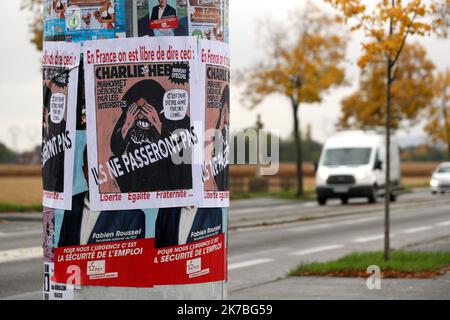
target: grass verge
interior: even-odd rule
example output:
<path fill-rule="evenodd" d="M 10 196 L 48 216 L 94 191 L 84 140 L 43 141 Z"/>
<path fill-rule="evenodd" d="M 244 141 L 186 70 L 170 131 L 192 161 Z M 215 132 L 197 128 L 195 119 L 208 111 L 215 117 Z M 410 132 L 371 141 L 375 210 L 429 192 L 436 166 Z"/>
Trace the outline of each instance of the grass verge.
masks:
<path fill-rule="evenodd" d="M 410 251 L 392 251 L 390 261 L 384 261 L 382 252 L 353 253 L 337 260 L 320 263 L 316 263 L 302 264 L 294 270 L 290 272 L 290 276 L 317 276 L 340 277 L 357 277 L 368 278 L 367 268 L 374 265 L 380 267 L 383 278 L 432 278 L 436 276 L 445 274 L 449 270 L 450 264 L 450 252 L 432 252 Z"/>
<path fill-rule="evenodd" d="M 11 212 L 17 212 L 21 213 L 30 212 L 42 212 L 43 207 L 39 204 L 33 205 L 21 205 L 17 204 L 7 203 L 0 202 L 0 213 Z"/>

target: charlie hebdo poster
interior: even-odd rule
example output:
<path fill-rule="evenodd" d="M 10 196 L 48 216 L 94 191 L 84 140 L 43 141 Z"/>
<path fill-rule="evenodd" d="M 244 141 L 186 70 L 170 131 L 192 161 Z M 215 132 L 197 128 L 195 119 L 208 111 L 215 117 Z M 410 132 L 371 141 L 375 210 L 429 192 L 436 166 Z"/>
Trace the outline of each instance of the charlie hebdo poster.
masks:
<path fill-rule="evenodd" d="M 204 102 L 204 113 L 203 115 L 204 131 L 203 142 L 204 140 L 203 171 L 203 207 L 229 206 L 229 183 L 228 178 L 230 155 L 229 133 L 230 129 L 230 63 L 229 48 L 227 44 L 216 42 L 204 41 L 200 41 L 200 46 L 199 53 L 201 60 L 203 70 L 202 75 L 205 78 L 201 80 L 205 87 L 203 96 Z"/>
<path fill-rule="evenodd" d="M 88 138 L 89 181 L 92 210 L 111 210 L 179 207 L 194 205 L 194 184 L 192 170 L 192 148 L 199 142 L 197 130 L 194 125 L 195 112 L 202 112 L 194 106 L 200 106 L 199 94 L 192 94 L 195 90 L 197 41 L 192 38 L 163 37 L 153 38 L 117 39 L 113 41 L 93 41 L 85 44 L 84 53 L 88 126 L 87 130 Z"/>
<path fill-rule="evenodd" d="M 43 49 L 43 113 L 42 136 L 42 150 L 41 157 L 43 181 L 43 205 L 50 208 L 61 209 L 71 209 L 75 140 L 76 118 L 78 69 L 80 56 L 80 46 L 76 44 L 71 44 L 59 42 L 45 42 Z"/>

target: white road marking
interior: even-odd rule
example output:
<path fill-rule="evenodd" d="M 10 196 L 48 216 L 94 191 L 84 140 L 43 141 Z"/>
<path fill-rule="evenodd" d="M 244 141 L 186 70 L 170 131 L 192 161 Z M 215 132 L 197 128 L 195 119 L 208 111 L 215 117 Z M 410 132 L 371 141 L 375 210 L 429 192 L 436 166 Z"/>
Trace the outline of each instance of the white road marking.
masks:
<path fill-rule="evenodd" d="M 0 238 L 17 237 L 29 235 L 36 235 L 43 234 L 43 230 L 41 229 L 37 229 L 39 230 L 27 230 L 21 231 L 9 232 L 3 233 L 5 232 L 0 232 Z"/>
<path fill-rule="evenodd" d="M 321 229 L 329 228 L 333 226 L 333 224 L 329 223 L 323 223 L 325 224 L 320 224 L 316 225 L 299 227 L 287 229 L 289 230 L 286 231 L 290 232 L 297 233 L 305 231 Z"/>
<path fill-rule="evenodd" d="M 411 234 L 418 233 L 426 231 L 433 229 L 433 227 L 431 226 L 422 226 L 424 227 L 420 227 L 408 229 L 401 231 L 401 233 L 406 234 Z"/>
<path fill-rule="evenodd" d="M 339 224 L 337 225 L 351 225 L 357 223 L 362 223 L 374 221 L 383 219 L 379 217 L 371 217 L 369 218 L 363 218 L 352 220 L 345 221 L 337 223 Z"/>
<path fill-rule="evenodd" d="M 321 229 L 326 229 L 340 226 L 351 225 L 379 220 L 382 218 L 376 217 L 371 217 L 369 218 L 362 218 L 351 220 L 349 220 L 338 222 L 325 223 L 308 226 L 297 227 L 295 228 L 291 228 L 286 231 L 290 232 L 297 233 L 305 231 Z"/>
<path fill-rule="evenodd" d="M 277 211 L 277 212 L 289 210 L 295 210 L 300 208 L 304 205 L 300 204 L 287 204 L 285 205 L 271 206 L 259 207 L 245 208 L 241 208 L 231 209 L 230 211 L 235 214 L 238 215 L 256 213 L 260 213 L 262 209 L 264 211 L 270 210 Z"/>
<path fill-rule="evenodd" d="M 0 263 L 3 263 L 17 261 L 33 259 L 39 258 L 43 256 L 43 248 L 41 247 L 31 247 L 27 248 L 23 248 L 10 250 L 0 251 Z"/>
<path fill-rule="evenodd" d="M 443 227 L 450 226 L 450 219 L 449 221 L 445 221 L 437 224 L 438 227 Z"/>
<path fill-rule="evenodd" d="M 291 253 L 293 254 L 291 255 L 302 256 L 311 254 L 332 250 L 339 249 L 345 247 L 342 245 L 332 245 L 328 246 L 325 246 L 307 249 Z"/>
<path fill-rule="evenodd" d="M 243 254 L 235 256 L 229 256 L 229 261 L 242 260 L 246 259 L 244 258 L 249 258 L 254 257 L 259 255 L 272 256 L 277 253 L 282 253 L 286 251 L 290 251 L 291 249 L 292 248 L 284 247 L 280 247 L 278 248 L 265 250 L 244 254 Z"/>
<path fill-rule="evenodd" d="M 384 235 L 382 234 L 380 235 L 375 235 L 366 237 L 356 238 L 352 240 L 353 242 L 360 243 L 365 243 L 380 240 L 384 238 Z"/>
<path fill-rule="evenodd" d="M 254 259 L 256 260 L 251 260 L 237 263 L 231 264 L 228 266 L 228 270 L 233 270 L 237 269 L 242 268 L 263 264 L 275 261 L 276 260 L 270 259 Z"/>

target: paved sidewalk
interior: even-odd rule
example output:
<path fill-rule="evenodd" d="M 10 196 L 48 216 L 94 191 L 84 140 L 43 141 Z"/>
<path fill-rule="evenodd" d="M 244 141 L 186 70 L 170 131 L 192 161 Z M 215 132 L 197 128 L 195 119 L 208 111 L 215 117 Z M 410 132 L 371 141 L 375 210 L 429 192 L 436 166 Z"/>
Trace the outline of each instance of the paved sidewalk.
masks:
<path fill-rule="evenodd" d="M 445 276 L 430 280 L 382 280 L 381 286 L 381 290 L 368 290 L 365 279 L 343 278 L 295 277 L 273 282 L 267 284 L 230 293 L 228 299 L 239 300 L 245 300 L 249 299 L 260 300 L 266 300 L 270 299 L 277 300 L 385 300 L 416 300 L 420 299 L 433 300 L 450 300 L 450 272 Z"/>
<path fill-rule="evenodd" d="M 368 290 L 366 283 L 366 279 L 348 278 L 306 277 L 292 277 L 229 293 L 229 299 L 244 300 L 250 299 L 261 300 L 273 299 L 274 300 L 423 300 L 450 300 L 450 270 L 446 275 L 432 279 L 383 279 L 381 285 L 381 290 Z M 439 251 L 450 252 L 450 236 L 425 243 L 409 246 L 404 250 L 433 251 Z"/>

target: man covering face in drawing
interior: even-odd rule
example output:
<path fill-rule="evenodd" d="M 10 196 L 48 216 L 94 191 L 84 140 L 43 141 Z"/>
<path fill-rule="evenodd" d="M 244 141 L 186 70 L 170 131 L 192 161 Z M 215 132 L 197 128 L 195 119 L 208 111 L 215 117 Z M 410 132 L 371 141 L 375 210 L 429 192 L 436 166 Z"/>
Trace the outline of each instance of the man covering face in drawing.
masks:
<path fill-rule="evenodd" d="M 177 129 L 188 129 L 190 124 L 189 116 L 180 121 L 168 121 L 163 114 L 163 101 L 165 90 L 159 83 L 153 80 L 143 80 L 132 87 L 124 96 L 122 100 L 126 102 L 127 106 L 116 124 L 111 139 L 112 158 L 118 157 L 122 167 L 126 167 L 121 155 L 133 155 L 137 149 L 154 144 L 169 137 Z M 154 163 L 128 173 L 116 179 L 121 192 L 145 192 L 192 189 L 192 177 L 190 164 L 175 165 L 170 157 L 158 160 Z"/>

